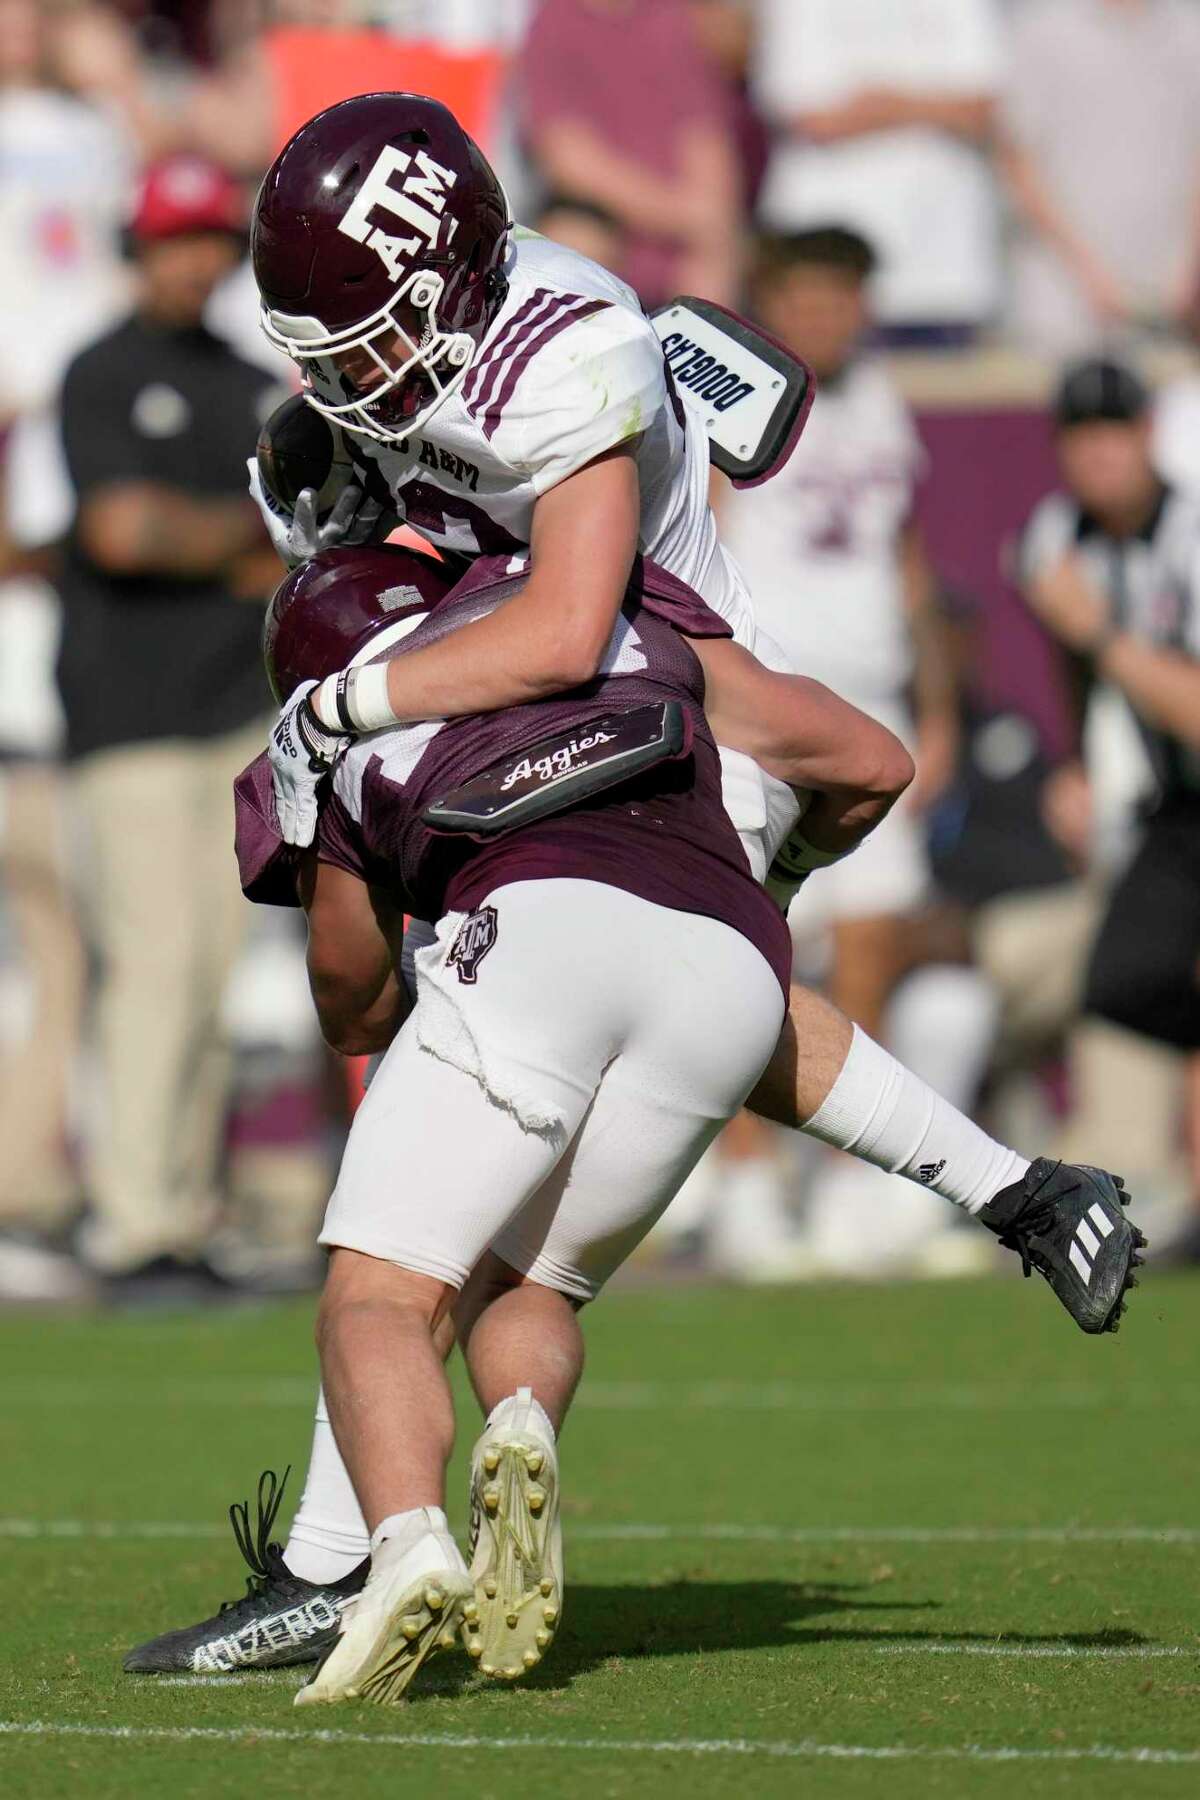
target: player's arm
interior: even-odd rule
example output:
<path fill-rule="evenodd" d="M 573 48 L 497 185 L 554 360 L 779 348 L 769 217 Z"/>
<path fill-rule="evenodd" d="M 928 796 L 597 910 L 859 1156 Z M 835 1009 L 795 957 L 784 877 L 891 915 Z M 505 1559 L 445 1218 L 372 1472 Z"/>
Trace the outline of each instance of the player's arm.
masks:
<path fill-rule="evenodd" d="M 313 698 L 317 717 L 326 729 L 370 730 L 392 723 L 495 711 L 576 687 L 591 680 L 600 668 L 625 593 L 638 543 L 640 504 L 637 469 L 629 442 L 602 454 L 539 497 L 532 513 L 530 574 L 521 592 L 495 611 L 421 650 L 355 672 L 350 718 L 337 717 L 332 682 L 324 683 Z"/>
<path fill-rule="evenodd" d="M 398 973 L 403 935 L 403 916 L 388 893 L 311 852 L 303 861 L 300 879 L 300 896 L 308 921 L 307 963 L 310 986 L 323 1035 L 333 1050 L 345 1055 L 370 1054 L 388 1047 L 412 1005 Z"/>
<path fill-rule="evenodd" d="M 804 818 L 805 837 L 820 851 L 843 853 L 853 847 L 881 820 L 913 778 L 913 761 L 899 740 L 884 727 L 811 678 L 770 671 L 747 650 L 726 638 L 689 640 L 704 669 L 706 685 L 705 711 L 716 741 L 749 756 L 768 773 L 791 786 L 810 790 L 816 795 Z"/>

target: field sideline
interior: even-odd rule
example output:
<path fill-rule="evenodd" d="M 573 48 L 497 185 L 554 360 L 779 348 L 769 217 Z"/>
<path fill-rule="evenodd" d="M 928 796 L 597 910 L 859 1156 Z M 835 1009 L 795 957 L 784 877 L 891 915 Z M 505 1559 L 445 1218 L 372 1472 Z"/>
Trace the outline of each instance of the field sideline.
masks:
<path fill-rule="evenodd" d="M 93 1800 L 152 1794 L 294 1796 L 337 1782 L 356 1795 L 435 1792 L 452 1800 L 532 1792 L 630 1796 L 817 1793 L 826 1796 L 1190 1796 L 1200 1787 L 1200 1513 L 1196 1509 L 1196 1278 L 1148 1274 L 1117 1340 L 1084 1340 L 1042 1286 L 1015 1280 L 888 1289 L 621 1291 L 588 1317 L 590 1371 L 564 1445 L 569 1590 L 561 1638 L 536 1677 L 512 1690 L 485 1685 L 459 1657 L 437 1660 L 407 1707 L 295 1713 L 296 1671 L 230 1680 L 125 1677 L 119 1655 L 135 1642 L 241 1593 L 242 1570 L 223 1509 L 252 1491 L 261 1466 L 304 1465 L 311 1405 L 309 1304 L 169 1321 L 0 1317 L 0 1549 L 6 1570 L 0 1704 L 0 1790 L 8 1800 L 85 1793 Z M 472 1414 L 466 1410 L 449 1511 L 461 1523 Z"/>

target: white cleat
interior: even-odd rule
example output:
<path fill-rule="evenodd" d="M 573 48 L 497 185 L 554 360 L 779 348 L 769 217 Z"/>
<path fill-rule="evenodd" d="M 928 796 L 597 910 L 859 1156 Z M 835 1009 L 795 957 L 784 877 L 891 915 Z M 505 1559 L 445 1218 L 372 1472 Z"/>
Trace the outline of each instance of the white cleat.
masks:
<path fill-rule="evenodd" d="M 371 1574 L 354 1607 L 344 1615 L 342 1631 L 312 1678 L 294 1697 L 296 1706 L 359 1701 L 390 1705 L 401 1700 L 415 1673 L 432 1653 L 457 1646 L 465 1610 L 472 1603 L 473 1585 L 456 1545 L 442 1530 L 430 1530 L 414 1540 L 386 1540 L 373 1557 Z"/>
<path fill-rule="evenodd" d="M 536 1667 L 551 1644 L 562 1614 L 563 1570 L 557 1451 L 528 1389 L 520 1389 L 476 1443 L 471 1462 L 471 1572 L 475 1596 L 464 1612 L 466 1650 L 486 1677 L 514 1681 Z"/>

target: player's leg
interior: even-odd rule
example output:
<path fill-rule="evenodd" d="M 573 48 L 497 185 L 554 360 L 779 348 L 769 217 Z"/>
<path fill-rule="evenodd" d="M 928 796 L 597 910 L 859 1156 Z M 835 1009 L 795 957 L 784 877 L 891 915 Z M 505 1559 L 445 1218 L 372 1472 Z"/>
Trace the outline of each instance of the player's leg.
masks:
<path fill-rule="evenodd" d="M 323 1387 L 335 1438 L 371 1537 L 371 1574 L 315 1680 L 298 1696 L 301 1704 L 360 1697 L 385 1702 L 399 1697 L 426 1656 L 453 1643 L 473 1589 L 446 1522 L 443 1476 L 453 1437 L 452 1407 L 436 1334 L 450 1304 L 496 1231 L 549 1172 L 563 1149 L 561 1135 L 528 1130 L 475 1079 L 424 1048 L 415 1017 L 388 1053 L 355 1119 L 321 1238 L 334 1252 L 318 1325 Z M 547 1102 L 564 1120 L 587 1103 L 558 1086 Z M 529 1027 L 536 1043 L 534 1021 L 515 1016 L 512 1028 Z"/>
<path fill-rule="evenodd" d="M 977 1216 L 1022 1256 L 1025 1268 L 1038 1267 L 1082 1329 L 1092 1332 L 1116 1328 L 1144 1239 L 1125 1217 L 1120 1179 L 1090 1166 L 1032 1162 L 990 1137 L 830 1005 L 809 990 L 795 987 L 777 1051 L 747 1104 L 767 1118 L 803 1131 L 871 1164 L 909 1177 Z"/>
<path fill-rule="evenodd" d="M 492 1249 L 507 1268 L 528 1277 L 528 1284 L 501 1294 L 467 1329 L 466 1352 L 472 1378 L 489 1418 L 472 1457 L 473 1574 L 480 1622 L 467 1643 L 485 1673 L 512 1680 L 539 1661 L 554 1635 L 563 1604 L 557 1429 L 582 1365 L 582 1344 L 571 1309 L 590 1299 L 648 1231 L 726 1119 L 734 1113 L 771 1048 L 782 1004 L 778 983 L 761 955 L 739 934 L 708 918 L 669 912 L 620 895 L 613 922 L 622 940 L 641 939 L 635 1020 L 620 1051 L 606 1068 L 576 1139 L 543 1185 L 497 1237 Z"/>

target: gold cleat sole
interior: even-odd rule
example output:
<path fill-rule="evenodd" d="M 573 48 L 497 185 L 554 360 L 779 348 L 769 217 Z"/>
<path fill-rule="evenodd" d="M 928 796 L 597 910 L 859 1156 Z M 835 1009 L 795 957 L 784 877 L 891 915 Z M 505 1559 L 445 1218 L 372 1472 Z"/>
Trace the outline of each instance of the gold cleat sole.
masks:
<path fill-rule="evenodd" d="M 516 1435 L 488 1443 L 472 1473 L 472 1509 L 475 1531 L 471 1562 L 475 1598 L 463 1614 L 463 1642 L 468 1654 L 486 1678 L 513 1682 L 535 1669 L 551 1646 L 562 1613 L 557 1478 L 552 1462 L 538 1445 Z"/>
<path fill-rule="evenodd" d="M 398 1704 L 421 1665 L 437 1652 L 457 1647 L 464 1609 L 472 1605 L 472 1585 L 469 1577 L 451 1570 L 420 1580 L 402 1594 L 371 1640 L 355 1643 L 353 1626 L 337 1641 L 311 1682 L 294 1697 L 297 1706 L 346 1702 L 364 1702 L 383 1705 Z"/>

